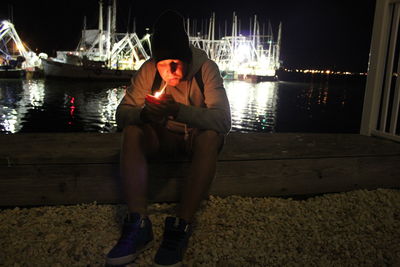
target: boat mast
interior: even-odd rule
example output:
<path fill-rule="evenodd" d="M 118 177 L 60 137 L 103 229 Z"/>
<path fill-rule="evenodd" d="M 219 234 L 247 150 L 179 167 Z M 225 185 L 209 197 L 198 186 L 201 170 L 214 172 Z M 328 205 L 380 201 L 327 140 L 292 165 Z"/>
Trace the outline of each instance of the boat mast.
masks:
<path fill-rule="evenodd" d="M 280 22 L 279 26 L 277 42 L 276 56 L 275 59 L 276 60 L 275 63 L 277 69 L 281 68 L 280 67 L 280 53 L 281 39 L 282 23 Z"/>
<path fill-rule="evenodd" d="M 80 45 L 80 50 L 86 51 L 86 29 L 87 31 L 86 26 L 86 16 L 84 16 L 83 25 L 82 40 L 81 47 Z"/>
<path fill-rule="evenodd" d="M 215 12 L 212 13 L 211 24 L 211 39 L 212 43 L 211 44 L 211 49 L 212 55 L 214 58 L 215 52 L 215 41 L 214 43 L 215 37 Z"/>
<path fill-rule="evenodd" d="M 111 64 L 110 60 L 111 44 L 111 19 L 112 11 L 111 13 L 112 6 L 111 8 L 110 2 L 108 6 L 107 23 L 107 30 L 106 47 L 106 57 L 109 65 Z"/>
<path fill-rule="evenodd" d="M 187 26 L 186 27 L 186 31 L 189 37 L 190 35 L 191 37 L 190 30 L 190 18 L 187 18 L 186 22 Z"/>
<path fill-rule="evenodd" d="M 113 0 L 112 17 L 112 28 L 111 35 L 112 33 L 112 37 L 113 39 L 116 32 L 117 32 L 116 29 L 116 13 L 117 9 L 116 4 L 117 0 Z"/>
<path fill-rule="evenodd" d="M 236 12 L 233 12 L 233 16 L 232 31 L 232 55 L 235 54 L 236 50 L 236 43 L 237 27 L 237 17 L 235 13 Z"/>
<path fill-rule="evenodd" d="M 253 44 L 255 44 L 257 29 L 257 16 L 255 13 L 254 17 L 253 32 L 253 37 L 252 35 L 253 39 Z"/>
<path fill-rule="evenodd" d="M 101 58 L 103 55 L 103 37 L 102 39 L 103 31 L 103 5 L 102 0 L 100 0 L 99 3 L 99 23 L 98 27 L 99 31 L 99 54 Z"/>
<path fill-rule="evenodd" d="M 250 16 L 249 23 L 249 36 L 251 39 L 252 33 L 252 19 Z"/>

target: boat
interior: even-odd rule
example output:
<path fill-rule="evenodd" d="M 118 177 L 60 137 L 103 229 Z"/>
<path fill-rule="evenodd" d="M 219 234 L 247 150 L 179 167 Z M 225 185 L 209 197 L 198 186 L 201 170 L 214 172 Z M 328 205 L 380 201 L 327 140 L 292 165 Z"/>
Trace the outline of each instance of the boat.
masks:
<path fill-rule="evenodd" d="M 267 81 L 278 81 L 278 75 L 264 75 L 246 74 L 237 74 L 237 80 L 251 82 L 251 83 L 255 83 Z"/>
<path fill-rule="evenodd" d="M 146 34 L 141 40 L 135 33 L 116 33 L 116 0 L 113 0 L 112 5 L 108 5 L 107 26 L 107 30 L 103 30 L 103 6 L 102 1 L 99 1 L 99 25 L 97 29 L 86 29 L 86 25 L 85 20 L 80 42 L 74 51 L 57 51 L 56 57 L 41 58 L 45 77 L 52 78 L 78 79 L 101 80 L 129 80 L 141 65 L 150 57 L 146 51 L 143 44 L 147 42 L 150 48 L 150 35 Z"/>
<path fill-rule="evenodd" d="M 249 82 L 254 83 L 262 82 L 267 81 L 278 81 L 278 72 L 275 73 L 275 75 L 266 75 L 246 74 L 240 73 L 233 71 L 221 71 L 221 75 L 224 80 L 236 80 Z"/>
<path fill-rule="evenodd" d="M 115 69 L 107 68 L 104 64 L 100 64 L 100 61 L 82 62 L 80 64 L 63 62 L 56 59 L 49 58 L 47 59 L 42 59 L 42 64 L 45 76 L 48 78 L 55 78 L 76 79 L 99 80 L 130 80 L 132 76 L 135 72 L 135 70 L 123 69 Z"/>
<path fill-rule="evenodd" d="M 278 81 L 278 70 L 281 64 L 280 57 L 281 29 L 283 25 L 279 24 L 278 35 L 274 40 L 271 24 L 269 22 L 267 34 L 260 34 L 260 26 L 256 14 L 252 22 L 255 27 L 250 26 L 249 35 L 244 36 L 238 32 L 238 20 L 234 11 L 233 16 L 232 31 L 230 36 L 226 35 L 219 39 L 215 39 L 215 14 L 211 15 L 209 31 L 203 38 L 201 33 L 194 34 L 190 35 L 190 40 L 191 44 L 206 51 L 209 57 L 217 63 L 224 79 L 240 80 L 252 82 L 273 81 Z M 190 22 L 186 28 L 190 29 Z"/>
<path fill-rule="evenodd" d="M 0 68 L 0 79 L 15 79 L 24 77 L 25 73 L 26 72 L 22 69 L 20 69 L 4 68 L 2 65 Z"/>
<path fill-rule="evenodd" d="M 22 62 L 25 61 L 23 57 L 20 56 L 15 59 L 5 60 L 4 57 L 0 56 L 0 78 L 4 79 L 4 78 L 8 79 L 12 79 L 24 77 L 25 71 L 22 67 Z"/>

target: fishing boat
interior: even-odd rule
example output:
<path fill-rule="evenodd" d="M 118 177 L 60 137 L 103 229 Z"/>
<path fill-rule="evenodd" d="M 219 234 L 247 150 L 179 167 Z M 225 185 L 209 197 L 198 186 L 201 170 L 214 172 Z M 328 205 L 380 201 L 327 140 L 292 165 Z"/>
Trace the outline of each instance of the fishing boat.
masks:
<path fill-rule="evenodd" d="M 108 5 L 107 24 L 107 29 L 103 31 L 103 3 L 99 0 L 99 25 L 97 29 L 87 29 L 85 20 L 81 39 L 77 47 L 74 51 L 57 51 L 56 57 L 42 58 L 42 64 L 45 76 L 51 78 L 81 79 L 100 80 L 129 80 L 142 63 L 147 60 L 149 56 L 144 47 L 144 43 L 150 44 L 150 35 L 146 34 L 141 40 L 135 33 L 116 33 L 116 0 L 113 0 L 112 5 Z"/>
<path fill-rule="evenodd" d="M 0 78 L 19 78 L 23 77 L 25 73 L 25 69 L 22 69 L 22 63 L 26 60 L 21 56 L 17 57 L 17 59 L 12 59 L 8 60 L 4 59 L 4 57 L 0 55 Z"/>
<path fill-rule="evenodd" d="M 260 26 L 256 14 L 250 24 L 249 34 L 245 36 L 238 32 L 238 19 L 234 11 L 233 18 L 231 35 L 226 35 L 219 39 L 215 39 L 215 13 L 210 19 L 210 24 L 208 33 L 204 35 L 199 32 L 196 37 L 193 33 L 189 36 L 191 44 L 206 51 L 209 57 L 217 63 L 224 79 L 242 80 L 251 82 L 274 81 L 278 80 L 278 70 L 281 64 L 280 57 L 281 29 L 281 24 L 279 24 L 278 34 L 276 39 L 274 38 L 271 23 L 268 24 L 268 32 L 264 35 L 264 29 L 260 32 Z M 190 20 L 186 28 L 190 29 Z"/>
<path fill-rule="evenodd" d="M 54 78 L 77 79 L 100 80 L 129 80 L 132 76 L 136 70 L 124 69 L 113 69 L 106 66 L 105 62 L 99 61 L 83 60 L 83 58 L 77 58 L 80 60 L 73 63 L 66 61 L 61 61 L 57 58 L 52 58 L 44 59 L 43 57 L 42 62 L 43 69 L 46 77 Z"/>
<path fill-rule="evenodd" d="M 4 68 L 3 66 L 1 67 L 0 68 L 0 79 L 12 79 L 21 78 L 25 75 L 25 71 L 22 69 L 16 69 Z"/>

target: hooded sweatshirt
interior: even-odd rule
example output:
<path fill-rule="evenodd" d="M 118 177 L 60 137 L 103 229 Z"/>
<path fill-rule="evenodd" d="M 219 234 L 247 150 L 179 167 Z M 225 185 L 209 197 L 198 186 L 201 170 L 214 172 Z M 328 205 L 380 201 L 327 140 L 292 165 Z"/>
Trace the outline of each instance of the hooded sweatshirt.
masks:
<path fill-rule="evenodd" d="M 177 132 L 184 132 L 188 128 L 195 128 L 203 130 L 213 130 L 221 134 L 228 134 L 231 128 L 231 119 L 230 106 L 219 70 L 217 64 L 208 58 L 207 54 L 202 50 L 191 46 L 192 56 L 192 60 L 187 69 L 187 73 L 184 79 L 176 86 L 167 86 L 165 90 L 165 94 L 171 94 L 174 99 L 180 105 L 178 115 L 174 118 L 167 118 L 166 127 Z M 151 90 L 157 69 L 154 59 L 148 59 L 131 79 L 131 84 L 127 89 L 125 95 L 117 108 L 116 119 L 118 127 L 122 129 L 129 125 L 138 125 L 143 124 L 140 118 L 140 113 L 144 106 L 144 101 L 147 94 L 152 94 Z M 204 85 L 204 91 L 203 94 L 194 76 L 198 71 L 202 71 L 202 78 Z M 165 86 L 165 81 L 161 81 L 160 89 Z"/>

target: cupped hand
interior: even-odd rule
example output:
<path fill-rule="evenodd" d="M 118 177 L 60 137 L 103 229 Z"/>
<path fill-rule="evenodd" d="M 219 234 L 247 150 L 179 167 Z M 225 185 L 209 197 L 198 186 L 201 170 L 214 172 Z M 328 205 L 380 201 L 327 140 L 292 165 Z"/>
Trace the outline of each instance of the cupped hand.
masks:
<path fill-rule="evenodd" d="M 145 98 L 145 107 L 152 116 L 158 117 L 162 117 L 167 118 L 165 117 L 171 116 L 176 117 L 179 111 L 179 105 L 170 94 L 161 94 L 157 101 L 149 101 Z"/>

